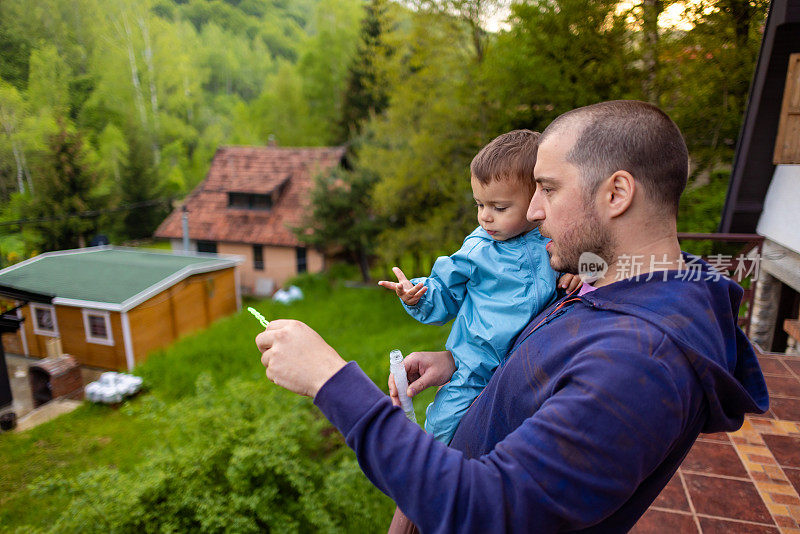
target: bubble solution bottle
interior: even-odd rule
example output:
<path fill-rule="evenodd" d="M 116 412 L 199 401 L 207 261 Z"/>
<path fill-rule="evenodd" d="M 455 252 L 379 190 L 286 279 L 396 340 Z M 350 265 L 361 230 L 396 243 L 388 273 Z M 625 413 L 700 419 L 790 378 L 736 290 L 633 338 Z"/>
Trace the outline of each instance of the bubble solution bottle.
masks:
<path fill-rule="evenodd" d="M 412 400 L 407 395 L 408 382 L 406 372 L 403 363 L 404 358 L 400 350 L 395 349 L 390 352 L 389 360 L 390 362 L 390 371 L 394 378 L 398 391 L 401 406 L 408 419 L 415 423 L 417 423 Z"/>

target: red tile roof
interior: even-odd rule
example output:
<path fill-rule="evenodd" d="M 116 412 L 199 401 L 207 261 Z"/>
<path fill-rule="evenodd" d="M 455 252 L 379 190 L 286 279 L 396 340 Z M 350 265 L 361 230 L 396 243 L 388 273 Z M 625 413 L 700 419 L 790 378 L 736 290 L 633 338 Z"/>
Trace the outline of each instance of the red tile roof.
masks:
<path fill-rule="evenodd" d="M 299 225 L 304 215 L 315 176 L 340 164 L 345 152 L 345 147 L 286 148 L 282 147 L 246 147 L 234 146 L 218 148 L 206 178 L 185 200 L 189 215 L 189 239 L 285 246 L 297 246 L 299 242 L 288 227 Z M 239 192 L 275 195 L 272 209 L 264 211 L 228 207 L 228 192 Z M 166 218 L 155 232 L 156 237 L 177 239 L 182 237 L 181 209 L 177 209 Z"/>

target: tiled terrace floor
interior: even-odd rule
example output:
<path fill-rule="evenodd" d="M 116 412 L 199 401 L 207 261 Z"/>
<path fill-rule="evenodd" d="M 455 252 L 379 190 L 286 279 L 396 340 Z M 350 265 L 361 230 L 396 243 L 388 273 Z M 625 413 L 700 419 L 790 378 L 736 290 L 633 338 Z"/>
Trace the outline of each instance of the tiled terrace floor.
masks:
<path fill-rule="evenodd" d="M 765 414 L 747 418 L 740 430 L 734 433 L 702 434 L 673 478 L 632 531 L 638 533 L 723 533 L 728 534 L 751 533 L 800 533 L 800 398 L 800 357 L 766 354 L 758 357 L 770 392 L 770 410 Z"/>

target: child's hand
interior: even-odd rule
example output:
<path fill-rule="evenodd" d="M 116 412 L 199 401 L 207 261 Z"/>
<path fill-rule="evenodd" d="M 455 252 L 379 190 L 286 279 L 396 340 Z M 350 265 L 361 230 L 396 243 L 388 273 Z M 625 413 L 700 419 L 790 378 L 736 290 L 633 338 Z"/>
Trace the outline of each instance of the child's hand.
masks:
<path fill-rule="evenodd" d="M 419 283 L 414 285 L 409 281 L 400 268 L 393 266 L 393 270 L 399 282 L 383 281 L 379 281 L 378 284 L 383 287 L 395 291 L 398 296 L 406 305 L 411 306 L 416 305 L 427 290 L 423 283 Z"/>
<path fill-rule="evenodd" d="M 582 281 L 578 275 L 571 274 L 567 273 L 567 274 L 562 275 L 558 282 L 558 287 L 566 289 L 567 293 L 571 293 L 574 290 L 581 285 Z"/>

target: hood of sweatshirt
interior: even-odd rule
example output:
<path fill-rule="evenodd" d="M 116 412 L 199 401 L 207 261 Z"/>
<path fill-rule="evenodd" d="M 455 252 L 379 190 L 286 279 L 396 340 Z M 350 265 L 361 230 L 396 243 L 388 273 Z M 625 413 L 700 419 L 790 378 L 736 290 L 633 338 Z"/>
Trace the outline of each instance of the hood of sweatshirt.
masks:
<path fill-rule="evenodd" d="M 593 307 L 639 317 L 663 331 L 685 354 L 701 383 L 708 403 L 709 417 L 703 432 L 709 433 L 737 429 L 741 426 L 744 412 L 764 413 L 768 408 L 768 391 L 753 347 L 737 324 L 737 317 L 744 290 L 737 283 L 717 273 L 711 266 L 694 256 L 683 253 L 687 268 L 682 271 L 656 272 L 646 284 L 640 282 L 650 274 L 641 275 L 639 283 L 632 278 L 601 287 L 580 297 L 584 302 Z"/>

